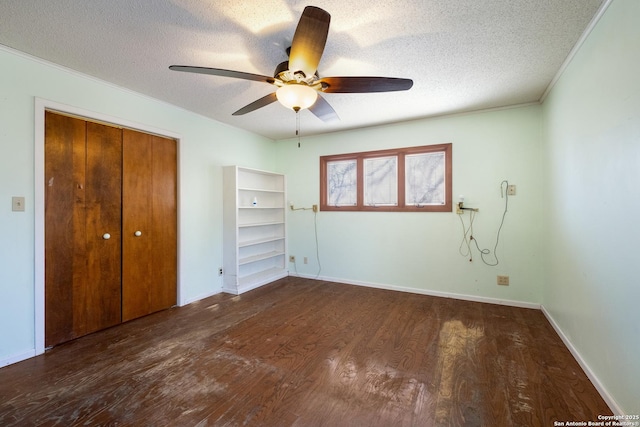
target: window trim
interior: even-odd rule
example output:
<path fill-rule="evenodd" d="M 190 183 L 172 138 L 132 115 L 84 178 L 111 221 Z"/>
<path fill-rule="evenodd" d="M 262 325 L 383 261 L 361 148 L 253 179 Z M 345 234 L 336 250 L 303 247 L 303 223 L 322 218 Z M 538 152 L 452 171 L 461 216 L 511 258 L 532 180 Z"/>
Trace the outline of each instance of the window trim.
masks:
<path fill-rule="evenodd" d="M 382 150 L 324 156 L 320 156 L 320 211 L 359 211 L 392 212 L 452 212 L 452 143 L 441 144 Z M 405 155 L 428 153 L 445 152 L 445 203 L 441 205 L 429 205 L 417 206 L 405 204 L 405 185 L 406 181 L 405 172 Z M 385 156 L 398 156 L 397 170 L 398 178 L 398 206 L 368 206 L 364 204 L 364 159 Z M 355 206 L 332 206 L 327 204 L 328 199 L 327 188 L 327 163 L 342 160 L 356 160 L 357 176 L 357 193 Z"/>

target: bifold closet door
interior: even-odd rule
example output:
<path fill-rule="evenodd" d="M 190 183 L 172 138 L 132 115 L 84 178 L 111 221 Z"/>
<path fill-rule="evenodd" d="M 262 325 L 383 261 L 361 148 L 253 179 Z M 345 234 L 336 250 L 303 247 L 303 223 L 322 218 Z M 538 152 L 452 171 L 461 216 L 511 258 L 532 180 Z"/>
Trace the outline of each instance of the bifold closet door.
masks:
<path fill-rule="evenodd" d="M 176 140 L 148 134 L 127 129 L 123 129 L 123 204 L 122 231 L 123 235 L 122 308 L 122 320 L 126 321 L 174 306 L 177 299 L 177 178 Z"/>
<path fill-rule="evenodd" d="M 50 346 L 121 323 L 121 238 L 122 138 L 120 129 L 48 112 L 45 122 L 45 345 Z"/>

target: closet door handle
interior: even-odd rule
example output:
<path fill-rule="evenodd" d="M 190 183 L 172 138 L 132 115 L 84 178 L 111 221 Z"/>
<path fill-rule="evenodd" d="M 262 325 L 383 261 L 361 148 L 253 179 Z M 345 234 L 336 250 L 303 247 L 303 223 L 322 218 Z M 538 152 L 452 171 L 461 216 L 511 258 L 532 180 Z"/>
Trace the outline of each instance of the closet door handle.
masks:
<path fill-rule="evenodd" d="M 134 235 L 137 237 L 140 237 L 142 234 L 142 232 L 138 230 L 139 231 L 135 231 Z"/>
<path fill-rule="evenodd" d="M 104 235 L 102 236 L 104 240 L 109 240 L 111 237 L 112 236 L 108 233 L 104 233 L 106 234 L 102 234 Z"/>

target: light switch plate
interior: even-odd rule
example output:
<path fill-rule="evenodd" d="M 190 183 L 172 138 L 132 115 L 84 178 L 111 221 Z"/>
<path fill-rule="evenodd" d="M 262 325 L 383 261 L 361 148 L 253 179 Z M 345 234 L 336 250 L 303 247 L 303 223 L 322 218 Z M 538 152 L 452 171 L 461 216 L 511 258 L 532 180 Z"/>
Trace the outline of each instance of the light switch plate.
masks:
<path fill-rule="evenodd" d="M 12 211 L 16 211 L 21 212 L 25 211 L 25 198 L 23 197 L 16 196 L 12 197 Z"/>

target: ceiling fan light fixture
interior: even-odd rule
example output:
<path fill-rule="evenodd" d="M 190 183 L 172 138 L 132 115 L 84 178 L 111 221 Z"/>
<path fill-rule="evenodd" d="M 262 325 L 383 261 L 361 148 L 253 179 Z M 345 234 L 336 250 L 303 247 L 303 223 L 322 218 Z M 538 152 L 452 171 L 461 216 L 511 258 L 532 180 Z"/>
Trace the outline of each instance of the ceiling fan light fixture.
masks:
<path fill-rule="evenodd" d="M 290 46 L 287 50 L 288 60 L 282 62 L 276 67 L 273 77 L 225 69 L 205 67 L 177 65 L 170 66 L 170 70 L 234 78 L 265 83 L 278 87 L 277 90 L 266 95 L 232 113 L 233 117 L 243 115 L 278 101 L 284 106 L 297 112 L 302 109 L 310 109 L 311 113 L 324 122 L 339 120 L 337 113 L 319 92 L 326 93 L 365 93 L 401 91 L 411 89 L 413 80 L 400 78 L 367 76 L 319 77 L 317 70 L 326 43 L 331 17 L 329 13 L 315 6 L 306 6 L 299 21 Z"/>
<path fill-rule="evenodd" d="M 280 87 L 276 92 L 276 96 L 279 102 L 286 107 L 296 111 L 300 109 L 306 109 L 312 106 L 317 101 L 317 91 L 311 87 L 305 84 L 295 83 L 289 83 Z"/>

